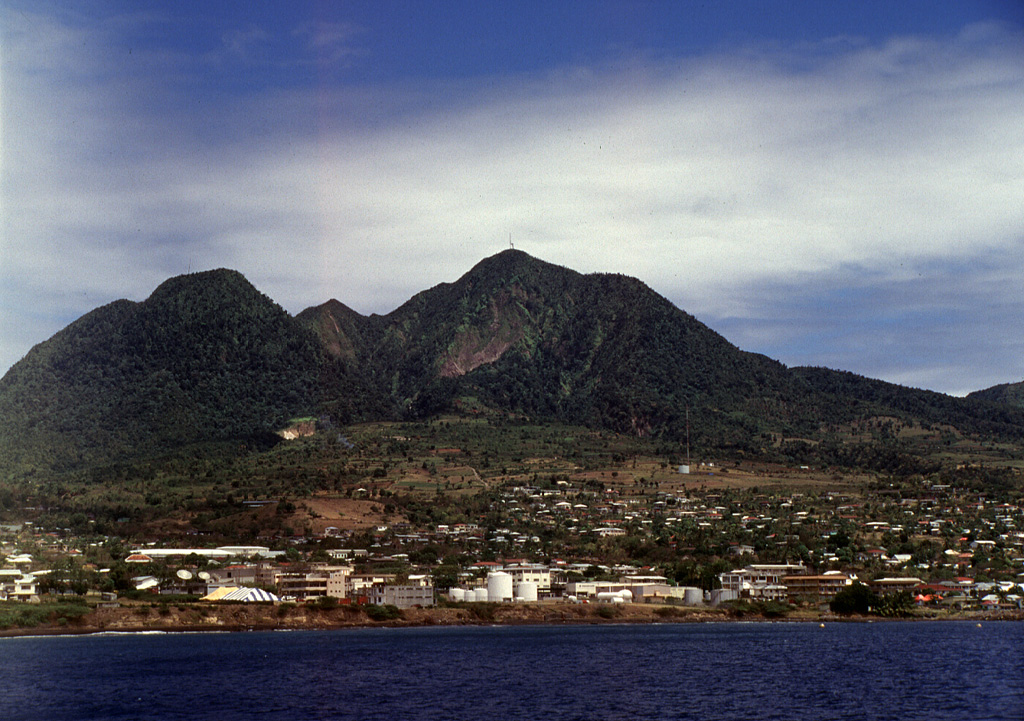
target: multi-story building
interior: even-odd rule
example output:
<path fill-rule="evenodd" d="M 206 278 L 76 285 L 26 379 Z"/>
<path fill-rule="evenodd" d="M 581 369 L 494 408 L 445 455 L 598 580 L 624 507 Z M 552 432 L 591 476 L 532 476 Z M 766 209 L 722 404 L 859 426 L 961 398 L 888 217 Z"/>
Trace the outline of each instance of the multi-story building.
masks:
<path fill-rule="evenodd" d="M 280 596 L 292 596 L 300 600 L 329 596 L 340 598 L 346 597 L 348 593 L 348 579 L 353 569 L 348 566 L 323 566 L 304 571 L 294 571 L 282 572 L 277 575 L 277 587 Z"/>
<path fill-rule="evenodd" d="M 392 585 L 378 584 L 371 587 L 368 592 L 369 603 L 377 605 L 393 605 L 401 609 L 411 608 L 415 606 L 425 607 L 434 606 L 434 586 L 406 585 Z"/>
<path fill-rule="evenodd" d="M 793 575 L 784 577 L 782 581 L 787 590 L 787 594 L 790 599 L 804 598 L 813 600 L 818 599 L 831 599 L 842 590 L 852 584 L 852 580 L 848 575 L 839 573 L 831 573 L 822 575 Z"/>
<path fill-rule="evenodd" d="M 550 569 L 546 566 L 538 564 L 516 564 L 504 566 L 503 571 L 511 575 L 514 584 L 526 582 L 536 584 L 539 593 L 545 593 L 550 591 L 552 583 Z"/>
<path fill-rule="evenodd" d="M 720 574 L 719 578 L 723 589 L 734 591 L 741 595 L 745 592 L 757 587 L 770 586 L 784 586 L 783 579 L 788 576 L 802 575 L 806 573 L 806 567 L 801 563 L 793 564 L 788 563 L 784 564 L 752 564 L 741 569 Z"/>
<path fill-rule="evenodd" d="M 383 585 L 392 582 L 395 578 L 395 574 L 365 573 L 361 574 L 349 574 L 346 585 L 346 594 L 348 597 L 361 596 L 368 596 L 371 588 L 377 585 Z"/>
<path fill-rule="evenodd" d="M 0 574 L 0 600 L 12 600 L 27 601 L 38 594 L 38 584 L 33 574 L 25 574 L 21 571 L 16 569 L 1 569 Z"/>

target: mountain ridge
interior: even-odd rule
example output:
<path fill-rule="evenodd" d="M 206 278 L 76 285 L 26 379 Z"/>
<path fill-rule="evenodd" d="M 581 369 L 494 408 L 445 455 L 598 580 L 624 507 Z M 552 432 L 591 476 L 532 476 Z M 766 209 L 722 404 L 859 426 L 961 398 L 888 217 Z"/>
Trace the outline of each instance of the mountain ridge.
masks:
<path fill-rule="evenodd" d="M 389 314 L 363 316 L 335 298 L 291 316 L 236 271 L 221 269 L 167 279 L 142 302 L 118 301 L 95 309 L 31 350 L 0 381 L 0 473 L 23 475 L 42 469 L 63 470 L 184 449 L 209 441 L 267 443 L 291 416 L 321 416 L 339 424 L 368 420 L 423 418 L 454 411 L 520 416 L 600 427 L 622 433 L 657 436 L 676 443 L 689 433 L 695 444 L 758 453 L 777 436 L 820 438 L 826 427 L 873 415 L 894 415 L 929 423 L 953 422 L 964 432 L 1024 438 L 1024 409 L 983 397 L 959 399 L 826 369 L 790 368 L 768 357 L 743 350 L 633 277 L 606 273 L 584 274 L 534 258 L 521 251 L 507 250 L 482 260 L 457 280 L 419 292 Z"/>

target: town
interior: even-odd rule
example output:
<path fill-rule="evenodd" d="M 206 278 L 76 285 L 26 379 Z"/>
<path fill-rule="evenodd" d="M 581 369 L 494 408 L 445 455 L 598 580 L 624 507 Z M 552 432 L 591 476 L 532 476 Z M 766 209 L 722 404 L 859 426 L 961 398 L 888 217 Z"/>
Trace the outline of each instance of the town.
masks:
<path fill-rule="evenodd" d="M 606 465 L 535 458 L 484 477 L 469 467 L 462 448 L 434 448 L 430 463 L 408 456 L 404 471 L 380 473 L 367 461 L 354 483 L 295 499 L 243 498 L 239 504 L 254 519 L 236 545 L 213 545 L 225 535 L 192 530 L 176 537 L 154 530 L 123 537 L 99 530 L 90 518 L 71 529 L 25 521 L 0 524 L 0 600 L 32 603 L 69 597 L 87 598 L 92 605 L 114 605 L 166 598 L 205 602 L 246 602 L 424 608 L 440 604 L 502 603 L 649 604 L 701 608 L 753 607 L 779 615 L 798 608 L 825 613 L 844 590 L 862 586 L 895 615 L 1021 610 L 1024 578 L 1024 508 L 1016 491 L 922 476 L 823 477 L 807 467 L 729 461 L 686 464 L 618 454 Z M 355 507 L 376 511 L 346 528 Z M 410 491 L 417 479 L 426 487 Z"/>

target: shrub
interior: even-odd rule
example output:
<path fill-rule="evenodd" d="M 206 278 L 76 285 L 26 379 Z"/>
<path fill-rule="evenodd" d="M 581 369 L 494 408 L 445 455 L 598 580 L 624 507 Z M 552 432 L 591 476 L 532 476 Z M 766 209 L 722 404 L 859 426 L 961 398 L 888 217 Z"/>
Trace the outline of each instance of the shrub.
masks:
<path fill-rule="evenodd" d="M 330 610 L 338 607 L 339 603 L 338 598 L 331 596 L 322 596 L 316 600 L 316 607 L 322 610 Z"/>
<path fill-rule="evenodd" d="M 655 609 L 654 614 L 662 618 L 677 618 L 686 615 L 686 612 L 679 608 L 668 606 L 665 606 Z"/>
<path fill-rule="evenodd" d="M 371 620 L 378 621 L 387 621 L 402 618 L 403 615 L 401 610 L 395 606 L 390 605 L 369 605 L 364 608 L 366 614 Z"/>
<path fill-rule="evenodd" d="M 66 602 L 35 604 L 27 604 L 20 602 L 0 602 L 0 628 L 9 628 L 15 626 L 25 628 L 30 628 L 52 622 L 62 625 L 79 618 L 89 612 L 89 607 L 85 605 L 84 600 L 70 599 Z"/>
<path fill-rule="evenodd" d="M 477 619 L 484 621 L 493 621 L 496 614 L 498 604 L 485 602 L 474 602 L 472 603 L 466 603 L 465 606 Z"/>
<path fill-rule="evenodd" d="M 749 614 L 762 616 L 766 618 L 779 618 L 784 616 L 789 612 L 790 608 L 787 604 L 777 601 L 745 600 L 734 600 L 723 605 L 731 616 L 741 618 Z"/>

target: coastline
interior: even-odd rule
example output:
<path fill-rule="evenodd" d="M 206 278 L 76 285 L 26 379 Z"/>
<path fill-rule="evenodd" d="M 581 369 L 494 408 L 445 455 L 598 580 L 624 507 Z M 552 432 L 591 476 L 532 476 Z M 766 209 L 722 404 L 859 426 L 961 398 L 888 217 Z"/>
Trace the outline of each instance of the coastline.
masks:
<path fill-rule="evenodd" d="M 825 623 L 874 622 L 889 620 L 914 621 L 947 620 L 982 622 L 1024 620 L 1024 610 L 947 613 L 892 619 L 870 616 L 837 616 L 826 612 L 806 611 L 770 617 L 754 613 L 738 614 L 731 610 L 642 604 L 607 605 L 548 602 L 536 604 L 466 604 L 405 609 L 397 619 L 373 620 L 362 607 L 342 606 L 327 609 L 314 606 L 289 606 L 266 604 L 143 604 L 93 610 L 77 619 L 34 626 L 0 629 L 0 638 L 11 637 L 121 633 L 175 633 L 328 630 L 448 626 L 644 624 L 651 623 L 718 623 L 741 622 Z"/>

